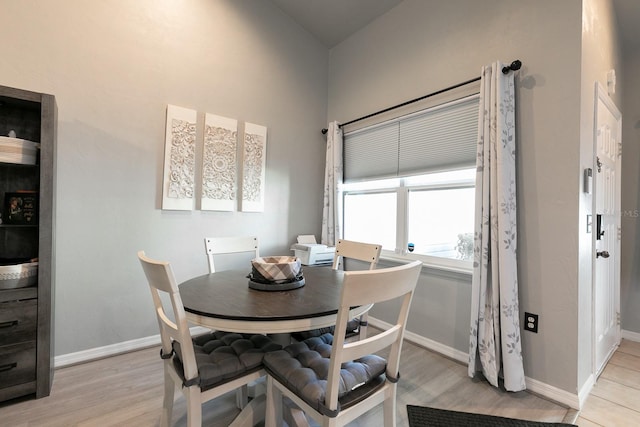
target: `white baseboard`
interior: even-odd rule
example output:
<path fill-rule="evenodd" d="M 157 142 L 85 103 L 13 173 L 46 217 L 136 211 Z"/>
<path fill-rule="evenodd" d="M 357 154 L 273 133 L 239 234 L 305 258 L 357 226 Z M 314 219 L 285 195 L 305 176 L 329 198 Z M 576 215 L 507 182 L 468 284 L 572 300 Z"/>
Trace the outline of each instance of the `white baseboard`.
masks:
<path fill-rule="evenodd" d="M 592 390 L 595 385 L 595 379 L 596 381 L 595 375 L 591 374 L 579 392 L 578 397 L 579 408 L 571 407 L 577 409 L 582 409 L 585 402 Z"/>
<path fill-rule="evenodd" d="M 574 394 L 531 378 L 527 377 L 525 378 L 527 390 L 559 404 L 575 409 L 580 409 L 593 386 L 593 379 L 591 378 L 581 391 L 580 395 Z M 415 344 L 457 361 L 468 366 L 468 353 L 455 349 L 406 330 L 405 335 L 405 339 Z M 369 317 L 368 322 L 374 327 L 385 329 L 389 328 L 391 325 L 381 320 L 375 318 Z"/>
<path fill-rule="evenodd" d="M 529 377 L 525 378 L 527 389 L 528 391 L 549 400 L 572 409 L 579 410 L 581 409 L 593 386 L 592 378 L 585 383 L 579 395 L 558 388 Z"/>
<path fill-rule="evenodd" d="M 624 330 L 622 330 L 621 333 L 623 339 L 627 339 L 627 340 L 636 342 L 640 342 L 640 333 Z"/>
<path fill-rule="evenodd" d="M 405 331 L 405 339 L 415 344 L 420 346 L 467 365 L 468 363 L 468 353 L 463 352 L 430 339 L 409 331 Z M 372 326 L 383 330 L 390 328 L 392 325 L 379 319 L 368 317 L 368 323 Z"/>
<path fill-rule="evenodd" d="M 566 405 L 573 409 L 581 409 L 592 390 L 595 385 L 595 378 L 592 373 L 583 385 L 578 394 L 577 395 L 558 389 L 554 390 L 552 389 L 548 390 L 546 384 L 527 378 L 527 388 L 536 393 L 540 394 L 553 400 Z M 622 338 L 631 341 L 640 342 L 640 333 L 625 330 L 621 330 L 621 334 Z"/>
<path fill-rule="evenodd" d="M 116 355 L 153 346 L 160 344 L 160 335 L 151 336 L 69 354 L 54 357 L 54 367 L 58 368 Z M 574 394 L 531 378 L 527 377 L 526 381 L 527 389 L 531 392 L 558 403 L 574 409 L 580 409 L 588 396 L 594 384 L 592 376 L 585 384 L 579 394 Z M 405 337 L 408 341 L 466 365 L 468 364 L 468 354 L 412 332 L 406 330 Z M 392 325 L 381 320 L 369 317 L 368 322 L 374 327 L 386 329 Z M 627 331 L 622 331 L 623 338 L 640 342 L 640 334 Z M 208 329 L 201 327 L 193 327 L 190 332 L 195 335 L 207 332 Z"/>
<path fill-rule="evenodd" d="M 58 368 L 86 362 L 128 352 L 142 349 L 157 345 L 160 345 L 160 334 L 156 335 L 127 341 L 105 346 L 68 354 L 57 356 L 54 359 L 54 368 Z M 208 331 L 208 329 L 201 327 L 190 328 L 192 335 L 200 334 Z"/>

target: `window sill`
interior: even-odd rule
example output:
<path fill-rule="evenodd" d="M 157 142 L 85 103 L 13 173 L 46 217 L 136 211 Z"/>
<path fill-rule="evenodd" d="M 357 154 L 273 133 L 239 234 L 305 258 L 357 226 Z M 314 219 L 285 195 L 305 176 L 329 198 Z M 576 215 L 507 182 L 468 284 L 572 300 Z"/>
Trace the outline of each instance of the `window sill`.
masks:
<path fill-rule="evenodd" d="M 443 263 L 433 262 L 432 257 L 416 256 L 411 257 L 405 256 L 401 256 L 381 255 L 380 260 L 398 263 L 407 263 L 413 260 L 418 259 L 423 262 L 423 268 L 447 274 L 447 273 L 464 276 L 470 279 L 473 274 L 473 267 L 471 262 L 466 263 L 460 262 L 455 262 L 458 264 L 468 264 L 456 266 L 452 265 L 447 265 Z"/>

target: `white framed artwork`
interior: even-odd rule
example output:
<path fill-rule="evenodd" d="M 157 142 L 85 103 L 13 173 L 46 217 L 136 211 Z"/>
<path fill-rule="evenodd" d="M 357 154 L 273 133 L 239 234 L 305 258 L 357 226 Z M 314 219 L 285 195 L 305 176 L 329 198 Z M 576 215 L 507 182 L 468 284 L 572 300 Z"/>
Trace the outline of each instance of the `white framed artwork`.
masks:
<path fill-rule="evenodd" d="M 194 206 L 195 165 L 197 111 L 172 105 L 167 105 L 165 142 L 162 209 L 169 210 L 192 210 Z"/>
<path fill-rule="evenodd" d="M 242 173 L 242 187 L 241 210 L 245 212 L 264 212 L 265 183 L 266 150 L 267 136 L 267 128 L 263 126 L 250 123 L 245 123 L 243 146 Z"/>
<path fill-rule="evenodd" d="M 201 210 L 231 211 L 235 210 L 237 203 L 237 171 L 238 167 L 237 160 L 237 120 L 206 113 L 205 117 L 202 176 Z"/>

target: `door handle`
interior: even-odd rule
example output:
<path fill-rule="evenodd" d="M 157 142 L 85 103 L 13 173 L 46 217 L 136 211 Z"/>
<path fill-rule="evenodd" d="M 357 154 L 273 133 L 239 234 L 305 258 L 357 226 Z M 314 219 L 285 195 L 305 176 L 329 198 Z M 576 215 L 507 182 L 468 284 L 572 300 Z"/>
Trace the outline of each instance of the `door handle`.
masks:
<path fill-rule="evenodd" d="M 609 252 L 605 250 L 601 251 L 597 251 L 596 254 L 597 259 L 598 257 L 609 258 L 610 256 Z"/>
<path fill-rule="evenodd" d="M 596 217 L 596 238 L 597 240 L 601 240 L 602 236 L 606 233 L 602 229 L 602 214 L 597 214 Z"/>

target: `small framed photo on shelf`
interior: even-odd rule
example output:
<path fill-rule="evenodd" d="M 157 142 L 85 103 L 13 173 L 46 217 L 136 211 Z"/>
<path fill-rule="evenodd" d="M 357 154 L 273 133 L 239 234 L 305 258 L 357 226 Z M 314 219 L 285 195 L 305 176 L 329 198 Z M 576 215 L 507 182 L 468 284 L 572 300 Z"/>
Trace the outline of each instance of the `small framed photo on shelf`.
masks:
<path fill-rule="evenodd" d="M 23 191 L 21 192 L 9 192 L 5 193 L 4 202 L 2 212 L 2 220 L 4 224 L 29 225 L 38 225 L 38 192 Z"/>

